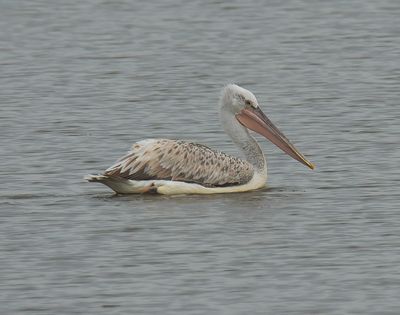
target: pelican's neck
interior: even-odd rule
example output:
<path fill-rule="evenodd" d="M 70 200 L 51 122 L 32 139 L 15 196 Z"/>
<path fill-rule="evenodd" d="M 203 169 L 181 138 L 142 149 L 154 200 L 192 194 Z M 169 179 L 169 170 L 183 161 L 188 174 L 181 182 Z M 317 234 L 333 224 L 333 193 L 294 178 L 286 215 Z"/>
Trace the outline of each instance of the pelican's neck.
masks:
<path fill-rule="evenodd" d="M 221 112 L 221 120 L 223 127 L 225 131 L 230 137 L 237 146 L 241 149 L 244 154 L 247 161 L 253 165 L 256 170 L 260 173 L 266 173 L 267 169 L 266 159 L 259 145 L 255 139 L 250 135 L 247 129 L 243 126 L 236 120 L 235 116 L 223 110 Z"/>

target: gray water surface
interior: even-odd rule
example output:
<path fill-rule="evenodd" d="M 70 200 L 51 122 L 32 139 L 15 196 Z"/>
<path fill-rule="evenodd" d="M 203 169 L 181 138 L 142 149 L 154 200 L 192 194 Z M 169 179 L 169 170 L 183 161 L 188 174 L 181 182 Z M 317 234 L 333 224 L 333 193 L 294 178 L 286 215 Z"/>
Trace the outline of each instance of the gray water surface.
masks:
<path fill-rule="evenodd" d="M 390 314 L 400 314 L 400 213 L 399 208 L 400 140 L 400 2 L 396 1 L 145 1 L 21 1 L 5 0 L 0 2 L 0 314 Z M 223 84 L 235 82 L 254 92 L 265 112 L 318 168 L 312 171 L 290 158 L 264 139 L 258 138 L 268 158 L 269 172 L 268 188 L 253 192 L 213 196 L 114 196 L 107 187 L 83 182 L 84 174 L 100 172 L 128 150 L 132 143 L 141 139 L 162 137 L 190 139 L 236 155 L 237 150 L 220 128 L 217 112 L 218 94 Z"/>

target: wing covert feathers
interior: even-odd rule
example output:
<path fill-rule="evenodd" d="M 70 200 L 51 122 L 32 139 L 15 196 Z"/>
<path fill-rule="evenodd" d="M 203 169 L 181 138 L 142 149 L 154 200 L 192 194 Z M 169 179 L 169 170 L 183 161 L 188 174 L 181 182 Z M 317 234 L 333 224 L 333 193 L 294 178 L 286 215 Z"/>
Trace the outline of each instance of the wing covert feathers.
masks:
<path fill-rule="evenodd" d="M 228 186 L 245 184 L 253 178 L 254 171 L 252 165 L 246 161 L 209 148 L 203 145 L 179 140 L 157 139 L 147 139 L 134 144 L 129 152 L 104 172 L 104 175 L 120 177 L 132 180 L 167 180 L 180 181 L 199 184 L 208 187 Z"/>

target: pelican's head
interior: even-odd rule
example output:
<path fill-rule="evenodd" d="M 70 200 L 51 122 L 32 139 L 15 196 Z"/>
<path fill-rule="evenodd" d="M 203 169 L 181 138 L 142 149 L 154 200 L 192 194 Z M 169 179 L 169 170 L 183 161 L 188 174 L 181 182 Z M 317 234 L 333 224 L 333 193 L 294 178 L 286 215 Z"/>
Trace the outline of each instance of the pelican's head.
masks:
<path fill-rule="evenodd" d="M 245 89 L 237 85 L 233 84 L 229 84 L 223 88 L 221 95 L 221 99 L 220 103 L 222 108 L 220 109 L 231 112 L 235 114 L 239 112 L 247 107 L 251 107 L 258 108 L 258 102 L 254 94 L 248 90 Z"/>
<path fill-rule="evenodd" d="M 312 169 L 315 168 L 314 164 L 307 160 L 289 141 L 284 135 L 267 117 L 262 111 L 256 98 L 253 93 L 235 84 L 229 84 L 223 88 L 220 101 L 221 111 L 222 116 L 232 117 L 233 121 L 237 121 L 244 127 L 260 134 L 269 140 L 293 158 L 297 160 Z"/>

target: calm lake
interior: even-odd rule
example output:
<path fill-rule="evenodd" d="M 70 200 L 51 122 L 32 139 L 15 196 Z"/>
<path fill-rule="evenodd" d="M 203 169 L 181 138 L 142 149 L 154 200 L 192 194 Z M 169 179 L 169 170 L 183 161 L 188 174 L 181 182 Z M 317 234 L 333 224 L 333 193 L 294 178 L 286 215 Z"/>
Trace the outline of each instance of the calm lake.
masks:
<path fill-rule="evenodd" d="M 400 58 L 400 2 L 395 0 L 307 1 L 190 1 L 178 0 L 156 1 L 100 1 L 2 0 L 0 6 L 0 314 L 17 314 L 275 314 L 399 314 L 400 304 Z M 314 172 L 289 157 L 262 137 L 257 138 L 267 156 L 269 171 L 268 188 L 248 193 L 205 196 L 116 196 L 105 186 L 84 182 L 83 175 L 101 172 L 126 152 L 135 141 L 147 138 L 188 139 L 234 155 L 239 152 L 222 130 L 217 113 L 219 92 L 224 85 L 232 81 L 254 92 L 265 113 L 317 167 Z"/>

